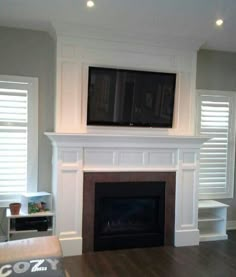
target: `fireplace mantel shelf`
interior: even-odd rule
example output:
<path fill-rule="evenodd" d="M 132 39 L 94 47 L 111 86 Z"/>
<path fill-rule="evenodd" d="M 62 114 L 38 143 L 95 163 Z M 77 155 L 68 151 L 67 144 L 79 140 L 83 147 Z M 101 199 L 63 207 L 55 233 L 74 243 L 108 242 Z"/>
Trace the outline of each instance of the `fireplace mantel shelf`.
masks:
<path fill-rule="evenodd" d="M 203 143 L 209 139 L 209 137 L 174 135 L 162 135 L 128 134 L 105 134 L 79 133 L 66 133 L 46 132 L 45 135 L 49 137 L 53 144 L 56 144 L 61 146 L 70 144 L 70 146 L 105 146 L 130 146 L 131 144 L 135 147 L 155 147 L 158 145 L 166 146 L 173 148 L 178 147 L 182 147 L 186 148 L 186 145 L 199 148 Z"/>

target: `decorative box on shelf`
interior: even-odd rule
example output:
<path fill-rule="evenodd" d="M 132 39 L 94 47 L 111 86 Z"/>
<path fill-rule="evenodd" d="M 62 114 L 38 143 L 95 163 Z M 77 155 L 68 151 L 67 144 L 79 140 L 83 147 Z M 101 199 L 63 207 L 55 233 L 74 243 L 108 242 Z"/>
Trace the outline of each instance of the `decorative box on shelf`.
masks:
<path fill-rule="evenodd" d="M 51 193 L 45 192 L 35 192 L 33 193 L 26 193 L 22 194 L 21 199 L 21 204 L 22 204 L 21 208 L 21 212 L 26 214 L 30 214 L 42 212 L 52 211 L 52 197 Z"/>

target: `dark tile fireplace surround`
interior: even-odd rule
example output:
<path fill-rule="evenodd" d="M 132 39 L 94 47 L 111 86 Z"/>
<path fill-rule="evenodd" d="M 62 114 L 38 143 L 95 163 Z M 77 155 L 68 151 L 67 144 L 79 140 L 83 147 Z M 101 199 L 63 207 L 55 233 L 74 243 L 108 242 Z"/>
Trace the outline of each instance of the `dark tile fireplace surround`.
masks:
<path fill-rule="evenodd" d="M 92 173 L 84 173 L 83 219 L 83 253 L 99 250 L 152 246 L 165 245 L 174 245 L 175 203 L 175 172 L 102 172 L 96 173 Z M 111 220 L 111 211 L 114 214 Z M 139 213 L 139 219 L 136 219 Z M 157 221 L 153 221 L 156 217 Z M 145 211 L 147 212 L 144 217 Z"/>

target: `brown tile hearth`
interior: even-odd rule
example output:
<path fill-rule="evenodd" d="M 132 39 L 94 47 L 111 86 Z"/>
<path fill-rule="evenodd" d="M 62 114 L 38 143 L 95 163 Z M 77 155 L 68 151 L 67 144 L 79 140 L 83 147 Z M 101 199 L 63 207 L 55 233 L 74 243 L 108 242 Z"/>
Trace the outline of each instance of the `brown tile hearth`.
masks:
<path fill-rule="evenodd" d="M 175 213 L 175 184 L 176 176 L 175 172 L 104 172 L 96 173 L 94 172 L 88 173 L 84 173 L 83 204 L 83 228 L 82 232 L 83 240 L 83 253 L 94 251 L 94 227 L 95 193 L 95 183 L 100 182 L 152 182 L 154 181 L 159 182 L 163 181 L 166 183 L 165 196 L 165 230 L 164 245 L 174 245 L 174 235 Z"/>

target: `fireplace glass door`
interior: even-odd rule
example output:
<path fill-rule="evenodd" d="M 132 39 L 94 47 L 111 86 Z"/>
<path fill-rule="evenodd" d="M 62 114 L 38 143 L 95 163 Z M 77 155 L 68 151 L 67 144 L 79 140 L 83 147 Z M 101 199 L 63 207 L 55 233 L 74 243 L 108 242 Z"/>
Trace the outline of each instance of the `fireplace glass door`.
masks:
<path fill-rule="evenodd" d="M 127 182 L 125 183 L 96 183 L 95 190 L 95 218 L 94 241 L 94 250 L 100 250 L 140 247 L 163 245 L 164 239 L 164 224 L 165 202 L 165 182 Z"/>
<path fill-rule="evenodd" d="M 117 197 L 119 198 L 106 198 L 102 199 L 101 204 L 101 216 L 100 220 L 99 233 L 103 235 L 128 234 L 133 233 L 152 232 L 158 229 L 156 218 L 158 212 L 158 198 L 123 198 Z"/>

